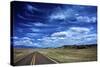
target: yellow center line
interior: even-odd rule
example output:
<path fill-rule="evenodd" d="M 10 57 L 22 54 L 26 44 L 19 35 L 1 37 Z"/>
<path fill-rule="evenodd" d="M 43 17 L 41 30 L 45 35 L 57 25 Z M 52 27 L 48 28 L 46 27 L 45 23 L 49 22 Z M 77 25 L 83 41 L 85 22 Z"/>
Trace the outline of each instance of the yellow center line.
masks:
<path fill-rule="evenodd" d="M 31 66 L 33 63 L 34 56 L 32 56 Z"/>
<path fill-rule="evenodd" d="M 32 58 L 31 65 L 35 65 L 35 60 L 36 54 L 35 52 Z"/>
<path fill-rule="evenodd" d="M 35 60 L 36 62 L 35 58 L 36 60 L 36 52 L 34 55 L 34 59 L 33 63 L 35 66 Z"/>

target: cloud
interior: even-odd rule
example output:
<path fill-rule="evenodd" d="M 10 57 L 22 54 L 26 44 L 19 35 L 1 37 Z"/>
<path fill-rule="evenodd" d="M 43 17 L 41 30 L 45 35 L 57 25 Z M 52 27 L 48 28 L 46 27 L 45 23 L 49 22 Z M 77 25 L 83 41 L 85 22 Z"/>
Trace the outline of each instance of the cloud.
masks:
<path fill-rule="evenodd" d="M 94 40 L 92 39 L 96 40 L 97 38 L 97 34 L 95 33 L 91 33 L 93 34 L 86 35 L 82 37 L 87 39 L 85 40 Z"/>
<path fill-rule="evenodd" d="M 41 36 L 42 38 L 43 34 L 35 33 L 27 33 L 26 36 L 32 38 L 37 38 L 39 36 L 40 37 Z"/>
<path fill-rule="evenodd" d="M 15 46 L 25 46 L 36 47 L 40 47 L 42 46 L 38 44 L 40 43 L 36 43 L 32 38 L 26 37 L 18 38 L 18 36 L 16 40 L 16 37 L 13 37 L 13 41 L 14 39 L 13 44 Z"/>
<path fill-rule="evenodd" d="M 41 30 L 37 28 L 30 28 L 31 31 L 36 32 L 40 32 Z"/>
<path fill-rule="evenodd" d="M 91 17 L 91 21 L 94 22 L 98 21 L 97 20 L 97 17 Z"/>
<path fill-rule="evenodd" d="M 44 26 L 48 27 L 49 25 L 43 23 L 37 22 L 33 24 L 36 26 L 41 26 L 46 27 Z"/>
<path fill-rule="evenodd" d="M 57 19 L 61 20 L 66 18 L 66 17 L 63 12 L 64 11 L 60 9 L 62 8 L 58 7 L 56 8 L 55 8 L 49 17 L 49 18 L 52 22 L 52 20 L 57 20 Z"/>
<path fill-rule="evenodd" d="M 70 44 L 68 45 L 79 44 L 92 44 L 98 42 L 96 41 L 97 37 L 97 34 L 96 33 L 92 33 L 92 32 L 91 28 L 83 27 L 71 27 L 66 31 L 56 32 L 51 35 L 51 37 L 54 37 L 54 40 L 52 40 L 56 42 L 54 43 L 59 42 L 61 42 L 58 44 L 62 44 L 61 43 L 65 45 L 66 43 L 66 45 Z"/>
<path fill-rule="evenodd" d="M 58 42 L 56 42 L 57 38 L 51 37 L 44 37 L 43 39 L 42 37 L 40 44 L 42 45 L 40 46 L 47 47 L 54 47 L 52 48 L 57 47 L 61 46 L 62 45 Z"/>
<path fill-rule="evenodd" d="M 33 32 L 41 33 L 44 32 L 52 32 L 54 30 L 51 28 L 33 28 L 35 27 L 29 29 Z"/>
<path fill-rule="evenodd" d="M 19 38 L 24 41 L 25 40 L 32 40 L 28 37 L 22 37 L 24 38 Z"/>
<path fill-rule="evenodd" d="M 33 46 L 50 47 L 57 47 L 65 45 L 83 44 L 91 44 L 96 43 L 97 37 L 96 28 L 96 24 L 95 22 L 97 21 L 96 12 L 91 12 L 92 8 L 91 10 L 92 6 L 89 10 L 87 7 L 83 6 L 75 6 L 71 5 L 66 6 L 64 5 L 60 6 L 58 5 L 53 7 L 49 5 L 51 7 L 46 8 L 43 6 L 38 5 L 34 4 L 24 4 L 26 5 L 25 8 L 27 10 L 23 11 L 24 7 L 22 10 L 18 10 L 18 12 L 15 11 L 17 16 L 16 19 L 21 19 L 21 21 L 15 23 L 17 27 L 15 31 L 14 30 L 15 34 L 13 34 L 20 37 L 13 37 L 15 45 L 26 45 Z M 19 32 L 17 31 L 18 29 L 19 31 Z M 46 12 L 44 11 L 47 10 Z M 43 7 L 43 11 L 42 9 Z M 92 23 L 94 24 L 91 24 Z M 27 27 L 29 28 L 26 28 Z M 18 34 L 19 33 L 21 34 Z"/>
<path fill-rule="evenodd" d="M 91 33 L 93 34 L 90 34 L 83 36 L 81 43 L 84 44 L 96 44 L 97 42 L 97 34 L 95 33 Z"/>
<path fill-rule="evenodd" d="M 97 42 L 97 34 L 96 33 L 92 33 L 91 30 L 91 28 L 83 27 L 70 27 L 68 30 L 64 31 L 56 32 L 52 34 L 50 35 L 52 36 L 45 36 L 39 39 L 36 39 L 39 41 L 32 40 L 34 39 L 30 37 L 40 36 L 40 34 L 32 33 L 27 33 L 27 37 L 24 37 L 20 38 L 15 36 L 14 38 L 13 36 L 14 41 L 14 45 L 19 45 L 20 46 L 21 45 L 34 47 L 32 46 L 42 47 L 40 48 L 45 47 L 43 48 L 48 47 L 59 47 L 65 45 L 73 45 L 77 44 L 75 45 L 83 44 L 81 45 L 88 44 L 92 44 Z"/>
<path fill-rule="evenodd" d="M 21 37 L 23 38 L 18 38 L 16 41 L 15 39 L 13 44 L 16 46 L 16 45 L 19 46 L 23 45 L 26 46 L 32 46 L 33 44 L 33 43 L 30 38 L 26 37 Z"/>
<path fill-rule="evenodd" d="M 26 36 L 33 39 L 41 38 L 47 36 L 46 34 L 38 33 L 26 33 L 26 35 L 24 36 Z"/>
<path fill-rule="evenodd" d="M 51 20 L 63 20 L 67 17 L 62 13 L 55 13 L 57 14 L 52 14 L 50 17 Z"/>
<path fill-rule="evenodd" d="M 74 17 L 76 12 L 75 10 L 71 8 L 68 8 L 64 7 L 66 8 L 56 7 L 53 11 L 49 17 L 50 21 L 59 20 L 63 20 L 64 21 L 69 19 L 70 18 Z"/>
<path fill-rule="evenodd" d="M 45 37 L 47 38 L 43 38 L 40 44 L 44 47 L 60 47 L 64 45 L 72 45 L 77 43 L 78 41 L 76 39 L 76 41 L 72 39 L 65 37 Z"/>
<path fill-rule="evenodd" d="M 41 34 L 33 33 L 28 33 L 27 32 L 26 37 L 24 37 L 20 38 L 15 36 L 14 38 L 13 36 L 14 42 L 14 44 L 17 45 L 31 46 L 35 46 L 43 48 L 42 47 L 46 48 L 44 47 L 59 47 L 65 45 L 73 45 L 77 44 L 75 45 L 83 44 L 81 45 L 88 44 L 92 44 L 97 42 L 97 34 L 95 33 L 93 33 L 92 29 L 94 28 L 82 27 L 77 27 L 73 26 L 75 27 L 70 27 L 66 30 L 65 31 L 55 32 L 50 35 L 52 36 L 45 36 Z M 39 37 L 37 36 L 41 36 L 41 38 L 37 38 L 37 42 L 35 39 L 34 41 L 35 37 Z"/>
<path fill-rule="evenodd" d="M 30 11 L 28 12 L 34 13 L 34 11 L 41 11 L 39 9 L 29 4 L 27 4 L 26 7 L 27 9 L 26 10 Z"/>
<path fill-rule="evenodd" d="M 75 36 L 83 34 L 85 34 L 89 33 L 91 29 L 84 27 L 70 27 L 69 29 L 65 31 L 57 32 L 53 33 L 51 36 L 64 37 L 66 37 L 69 36 L 67 37 L 71 36 Z"/>
<path fill-rule="evenodd" d="M 62 31 L 64 32 L 57 32 L 52 34 L 51 36 L 58 37 L 67 37 L 65 36 L 69 33 Z"/>
<path fill-rule="evenodd" d="M 67 21 L 68 22 L 69 21 L 70 23 L 80 23 L 81 24 L 80 22 L 83 22 L 83 23 L 95 23 L 97 21 L 97 17 L 95 15 L 94 11 L 91 15 L 90 14 L 88 14 L 88 11 L 86 11 L 86 9 L 89 9 L 89 7 L 88 8 L 84 6 L 72 6 L 71 8 L 69 8 L 65 6 L 65 7 L 56 7 L 55 9 L 53 9 L 53 12 L 49 15 L 49 17 L 48 17 L 50 21 L 55 21 L 55 20 L 62 20 L 62 21 Z M 90 8 L 91 9 L 91 8 Z M 75 22 L 76 21 L 76 22 Z"/>
<path fill-rule="evenodd" d="M 71 31 L 79 33 L 85 33 L 85 34 L 89 32 L 90 32 L 91 28 L 83 27 L 71 27 L 70 30 Z"/>
<path fill-rule="evenodd" d="M 76 17 L 77 21 L 80 22 L 91 23 L 95 23 L 97 19 L 95 16 L 91 17 L 87 16 L 80 16 Z"/>
<path fill-rule="evenodd" d="M 19 39 L 19 37 L 15 36 L 11 38 L 15 40 Z"/>

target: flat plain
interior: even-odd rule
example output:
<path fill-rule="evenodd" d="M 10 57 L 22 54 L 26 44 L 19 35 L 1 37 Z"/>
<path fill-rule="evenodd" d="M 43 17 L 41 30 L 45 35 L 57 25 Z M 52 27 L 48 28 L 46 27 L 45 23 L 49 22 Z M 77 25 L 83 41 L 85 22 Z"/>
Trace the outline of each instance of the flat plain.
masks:
<path fill-rule="evenodd" d="M 18 62 L 22 59 L 30 54 L 34 53 L 38 53 L 37 52 L 48 58 L 49 58 L 59 63 L 64 63 L 79 62 L 94 61 L 98 60 L 97 59 L 97 47 L 93 46 L 94 47 L 89 47 L 80 49 L 74 48 L 42 48 L 44 49 L 38 48 L 14 48 L 14 54 L 13 52 L 14 59 L 14 63 Z M 32 62 L 31 60 L 30 62 Z M 28 57 L 27 58 L 28 60 Z"/>

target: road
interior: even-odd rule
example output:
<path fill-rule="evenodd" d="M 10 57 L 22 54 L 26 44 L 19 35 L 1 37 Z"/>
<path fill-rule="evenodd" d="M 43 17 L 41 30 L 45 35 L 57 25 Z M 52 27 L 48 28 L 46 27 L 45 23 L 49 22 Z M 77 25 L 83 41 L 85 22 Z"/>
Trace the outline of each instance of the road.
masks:
<path fill-rule="evenodd" d="M 33 65 L 46 64 L 57 64 L 58 62 L 42 54 L 38 52 L 33 52 L 35 53 L 32 53 L 26 56 L 15 63 L 14 62 L 14 66 L 20 66 L 29 65 Z"/>

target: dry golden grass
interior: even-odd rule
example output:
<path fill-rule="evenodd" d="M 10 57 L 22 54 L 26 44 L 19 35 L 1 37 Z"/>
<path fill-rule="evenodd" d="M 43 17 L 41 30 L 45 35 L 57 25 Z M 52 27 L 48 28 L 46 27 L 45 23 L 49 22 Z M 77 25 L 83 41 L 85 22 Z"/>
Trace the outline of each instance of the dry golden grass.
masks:
<path fill-rule="evenodd" d="M 97 48 L 95 47 L 90 47 L 88 48 L 81 49 L 71 48 L 58 48 L 54 49 L 56 48 L 41 49 L 14 49 L 14 62 L 15 62 L 27 55 L 36 51 L 37 51 L 45 55 L 46 56 L 47 56 L 55 60 L 56 60 L 61 63 L 77 62 L 90 61 L 96 61 L 97 59 Z"/>
<path fill-rule="evenodd" d="M 96 47 L 90 47 L 92 48 L 82 49 L 74 49 L 68 48 L 62 49 L 64 48 L 52 49 L 46 49 L 39 51 L 41 53 L 54 59 L 57 60 L 62 63 L 69 62 L 76 62 L 89 61 L 96 61 L 97 59 L 97 51 Z"/>

